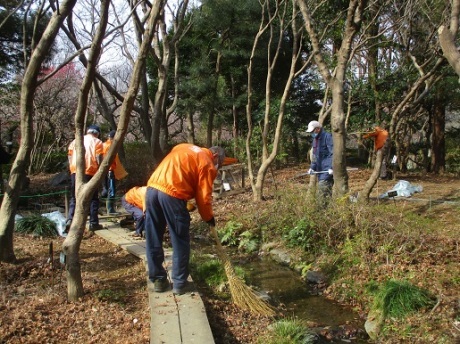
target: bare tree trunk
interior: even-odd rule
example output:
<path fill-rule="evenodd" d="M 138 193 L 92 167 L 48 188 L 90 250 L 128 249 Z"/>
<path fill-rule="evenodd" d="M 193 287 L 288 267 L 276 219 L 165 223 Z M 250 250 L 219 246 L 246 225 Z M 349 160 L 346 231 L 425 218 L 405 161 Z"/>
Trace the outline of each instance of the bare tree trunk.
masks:
<path fill-rule="evenodd" d="M 348 192 L 348 174 L 346 168 L 346 138 L 345 115 L 343 111 L 343 84 L 337 81 L 333 82 L 332 91 L 333 102 L 332 107 L 332 115 L 331 119 L 332 135 L 334 144 L 333 149 L 333 159 L 334 181 L 334 190 L 337 196 L 342 196 Z"/>
<path fill-rule="evenodd" d="M 89 55 L 86 74 L 80 89 L 78 104 L 75 115 L 77 168 L 76 175 L 76 205 L 75 212 L 70 230 L 63 244 L 63 251 L 67 257 L 66 264 L 68 295 L 68 300 L 75 301 L 84 294 L 80 266 L 79 251 L 87 217 L 89 212 L 89 206 L 91 197 L 98 187 L 107 173 L 108 167 L 104 169 L 104 174 L 98 172 L 89 182 L 85 183 L 85 151 L 83 143 L 83 139 L 86 123 L 86 113 L 89 96 L 95 77 L 97 65 L 102 49 L 102 43 L 107 27 L 110 3 L 110 0 L 102 0 L 100 7 L 100 22 L 92 42 L 92 46 Z"/>
<path fill-rule="evenodd" d="M 187 142 L 195 144 L 195 137 L 194 132 L 195 128 L 194 127 L 193 114 L 192 112 L 188 112 L 186 115 L 186 128 L 187 138 Z"/>
<path fill-rule="evenodd" d="M 441 26 L 438 31 L 439 35 L 439 41 L 444 55 L 458 76 L 460 77 L 460 53 L 455 45 L 457 32 L 458 32 L 460 9 L 460 0 L 452 0 L 452 6 L 450 24 L 449 28 L 444 27 L 446 26 Z"/>
<path fill-rule="evenodd" d="M 379 149 L 376 153 L 376 157 L 373 170 L 368 180 L 367 180 L 363 189 L 358 195 L 358 200 L 361 201 L 368 201 L 369 199 L 370 194 L 372 191 L 380 175 L 382 163 L 385 153 L 384 155 L 385 149 L 383 148 Z"/>
<path fill-rule="evenodd" d="M 0 261 L 9 262 L 14 262 L 16 259 L 13 247 L 13 241 L 14 219 L 18 205 L 21 187 L 26 176 L 26 172 L 30 161 L 30 153 L 33 146 L 33 102 L 37 85 L 37 80 L 41 66 L 47 56 L 62 23 L 72 10 L 77 0 L 64 0 L 59 7 L 59 11 L 54 12 L 41 38 L 32 54 L 28 65 L 25 71 L 21 88 L 20 112 L 21 120 L 21 143 L 15 160 L 12 166 L 9 180 L 5 192 L 0 210 Z"/>
<path fill-rule="evenodd" d="M 310 58 L 302 63 L 299 68 L 298 62 L 301 54 L 301 30 L 298 29 L 295 20 L 290 20 L 290 18 L 296 18 L 298 14 L 298 7 L 293 3 L 291 16 L 288 13 L 288 2 L 283 3 L 277 3 L 275 11 L 271 10 L 267 4 L 262 4 L 262 18 L 264 18 L 264 6 L 266 6 L 266 14 L 268 17 L 268 24 L 264 26 L 262 21 L 254 41 L 253 53 L 260 37 L 269 27 L 270 34 L 267 49 L 267 57 L 268 67 L 266 79 L 265 94 L 265 111 L 262 132 L 262 151 L 261 164 L 257 172 L 255 182 L 251 164 L 253 160 L 251 156 L 250 145 L 252 133 L 251 102 L 251 78 L 252 58 L 248 69 L 248 94 L 247 115 L 249 131 L 246 143 L 246 150 L 248 155 L 250 180 L 253 193 L 253 200 L 258 201 L 263 200 L 263 190 L 265 178 L 267 173 L 278 153 L 281 137 L 284 117 L 286 110 L 286 106 L 293 80 L 302 72 L 310 62 Z M 272 119 L 271 104 L 272 79 L 281 49 L 281 45 L 284 31 L 285 33 L 289 24 L 293 32 L 292 41 L 292 54 L 289 74 L 285 84 L 283 93 L 280 102 L 278 115 L 275 120 Z M 274 32 L 275 28 L 272 24 L 276 17 L 278 24 L 278 40 L 274 41 Z M 269 133 L 274 127 L 274 139 L 269 143 Z M 268 150 L 271 144 L 272 150 Z"/>
<path fill-rule="evenodd" d="M 378 90 L 377 89 L 378 71 L 377 73 L 378 50 L 378 46 L 375 38 L 372 37 L 378 37 L 379 27 L 379 23 L 375 20 L 371 25 L 369 29 L 369 36 L 368 59 L 368 66 L 369 80 L 373 94 L 373 98 L 375 115 L 375 123 L 381 125 L 381 117 L 380 112 L 381 104 Z M 374 17 L 378 10 L 377 6 L 375 5 L 371 5 L 370 12 L 370 16 Z"/>
<path fill-rule="evenodd" d="M 445 109 L 445 103 L 443 102 L 435 101 L 433 106 L 432 121 L 432 128 L 433 128 L 431 144 L 432 155 L 431 156 L 431 167 L 433 172 L 438 173 L 443 173 L 445 170 Z"/>
<path fill-rule="evenodd" d="M 232 101 L 233 99 L 232 106 L 232 113 L 233 123 L 232 127 L 233 139 L 233 152 L 234 156 L 238 156 L 239 152 L 238 151 L 238 145 L 239 129 L 238 125 L 239 119 L 239 113 L 236 104 L 235 105 L 236 100 L 235 81 L 233 75 L 231 75 L 231 87 Z"/>
<path fill-rule="evenodd" d="M 114 157 L 116 153 L 119 149 L 126 134 L 132 109 L 134 105 L 141 81 L 150 45 L 153 39 L 160 11 L 163 10 L 165 4 L 163 0 L 159 0 L 154 2 L 150 12 L 144 36 L 133 71 L 129 88 L 125 96 L 120 112 L 120 119 L 118 124 L 117 131 L 112 144 L 99 169 L 87 184 L 83 184 L 84 170 L 84 157 L 82 135 L 84 112 L 81 108 L 89 95 L 83 93 L 89 90 L 87 83 L 95 75 L 93 65 L 88 63 L 87 82 L 82 87 L 81 95 L 76 115 L 76 127 L 80 134 L 76 136 L 77 150 L 77 200 L 75 213 L 69 233 L 63 244 L 63 250 L 67 258 L 67 262 L 68 296 L 69 300 L 77 300 L 82 294 L 83 290 L 80 267 L 79 254 L 79 248 L 89 208 L 89 200 L 91 196 L 106 175 L 109 167 L 109 163 Z M 95 48 L 94 57 L 98 57 L 98 50 L 102 45 L 96 43 L 98 39 L 92 41 Z"/>
<path fill-rule="evenodd" d="M 331 88 L 332 96 L 332 106 L 331 121 L 334 146 L 333 159 L 334 181 L 334 191 L 337 197 L 343 195 L 348 191 L 348 175 L 346 169 L 346 153 L 345 149 L 346 131 L 344 109 L 344 83 L 349 60 L 352 53 L 353 40 L 361 25 L 363 12 L 365 7 L 366 1 L 360 0 L 350 0 L 349 3 L 340 49 L 336 52 L 336 56 L 331 57 L 330 60 L 337 60 L 337 65 L 333 73 L 330 73 L 326 60 L 323 56 L 320 40 L 312 21 L 310 10 L 305 0 L 296 0 L 301 11 L 305 24 L 305 28 L 309 36 L 312 43 L 314 58 L 319 71 L 327 85 Z"/>
<path fill-rule="evenodd" d="M 151 49 L 151 57 L 157 66 L 158 76 L 158 86 L 154 97 L 152 115 L 153 117 L 151 139 L 150 140 L 155 163 L 159 163 L 167 153 L 167 144 L 169 136 L 168 132 L 167 121 L 168 112 L 167 107 L 168 78 L 172 56 L 175 50 L 177 57 L 177 52 L 178 48 L 177 44 L 181 39 L 183 31 L 186 29 L 184 19 L 188 6 L 189 0 L 183 0 L 177 7 L 174 17 L 173 26 L 174 30 L 172 34 L 167 32 L 164 10 L 160 15 L 158 26 L 158 31 L 154 38 L 155 42 L 153 49 Z M 179 61 L 176 58 L 175 79 L 177 83 L 178 71 L 177 65 Z M 174 98 L 176 102 L 177 99 L 177 86 Z"/>

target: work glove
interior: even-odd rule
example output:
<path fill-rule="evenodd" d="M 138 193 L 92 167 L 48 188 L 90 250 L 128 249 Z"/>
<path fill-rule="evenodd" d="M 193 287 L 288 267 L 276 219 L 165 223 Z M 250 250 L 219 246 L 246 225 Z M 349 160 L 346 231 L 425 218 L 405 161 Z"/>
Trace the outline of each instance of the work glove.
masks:
<path fill-rule="evenodd" d="M 328 169 L 328 173 L 329 175 L 333 175 L 333 170 L 332 169 Z"/>
<path fill-rule="evenodd" d="M 188 201 L 187 202 L 186 206 L 188 211 L 190 212 L 196 209 L 196 207 L 192 202 Z"/>
<path fill-rule="evenodd" d="M 213 217 L 208 221 L 206 222 L 209 226 L 214 227 L 216 226 L 215 218 Z"/>
<path fill-rule="evenodd" d="M 310 168 L 307 172 L 308 175 L 312 175 L 314 171 L 314 170 Z"/>

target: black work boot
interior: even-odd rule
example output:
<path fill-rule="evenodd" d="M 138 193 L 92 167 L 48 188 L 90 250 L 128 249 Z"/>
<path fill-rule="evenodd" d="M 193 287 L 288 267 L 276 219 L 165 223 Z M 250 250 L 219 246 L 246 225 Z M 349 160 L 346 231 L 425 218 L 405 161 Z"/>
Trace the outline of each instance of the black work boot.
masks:
<path fill-rule="evenodd" d="M 154 291 L 157 292 L 163 292 L 167 291 L 170 287 L 170 286 L 169 282 L 167 278 L 160 278 L 162 279 L 158 279 L 153 282 L 154 284 Z"/>
<path fill-rule="evenodd" d="M 94 223 L 91 223 L 89 227 L 89 231 L 93 232 L 95 231 L 104 229 L 104 227 L 102 225 Z"/>

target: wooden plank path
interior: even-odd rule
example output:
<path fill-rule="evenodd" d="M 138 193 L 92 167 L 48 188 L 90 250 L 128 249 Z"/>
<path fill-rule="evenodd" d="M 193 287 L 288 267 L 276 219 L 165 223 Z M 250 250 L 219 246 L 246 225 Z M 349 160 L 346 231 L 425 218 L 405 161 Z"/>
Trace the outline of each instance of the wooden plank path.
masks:
<path fill-rule="evenodd" d="M 148 278 L 148 269 L 146 258 L 145 240 L 132 237 L 126 230 L 122 228 L 116 223 L 108 221 L 100 221 L 105 229 L 96 231 L 95 234 L 109 241 L 143 260 L 146 268 L 146 276 L 149 299 L 150 316 L 151 320 L 150 339 L 150 344 L 215 344 L 205 310 L 204 305 L 199 294 L 196 290 L 182 295 L 174 295 L 171 289 L 162 293 L 155 293 L 153 284 Z M 168 273 L 168 277 L 171 282 L 170 274 L 172 263 L 172 250 L 165 250 L 165 267 Z M 189 277 L 189 282 L 193 285 L 193 281 Z"/>

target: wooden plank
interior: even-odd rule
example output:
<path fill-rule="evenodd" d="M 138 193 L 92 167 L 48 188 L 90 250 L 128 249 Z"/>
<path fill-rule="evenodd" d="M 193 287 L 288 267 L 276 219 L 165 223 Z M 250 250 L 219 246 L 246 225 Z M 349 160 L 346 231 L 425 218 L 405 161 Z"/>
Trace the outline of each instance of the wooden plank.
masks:
<path fill-rule="evenodd" d="M 127 217 L 131 217 L 132 215 L 128 213 L 118 213 L 120 214 L 108 215 L 99 215 L 98 218 L 101 219 L 122 219 Z"/>
<path fill-rule="evenodd" d="M 171 289 L 165 292 L 158 293 L 154 291 L 154 286 L 147 276 L 147 279 L 151 322 L 150 335 L 150 344 L 181 344 L 182 342 L 181 328 L 178 315 L 177 304 Z M 172 257 L 172 253 L 169 251 L 165 251 L 165 268 L 168 274 L 168 280 L 171 281 L 170 276 L 170 270 Z M 148 277 L 148 265 L 145 263 L 147 275 Z"/>
<path fill-rule="evenodd" d="M 150 344 L 180 344 L 182 341 L 176 302 L 171 291 L 160 293 L 154 292 L 154 284 L 147 278 L 151 321 L 150 334 Z"/>
<path fill-rule="evenodd" d="M 183 295 L 174 295 L 171 289 L 165 292 L 159 293 L 154 291 L 154 285 L 148 278 L 148 266 L 146 262 L 146 257 L 145 240 L 139 240 L 134 238 L 125 230 L 119 227 L 115 224 L 105 223 L 106 229 L 101 230 L 94 232 L 99 236 L 117 245 L 140 258 L 144 260 L 146 271 L 151 323 L 150 334 L 150 343 L 155 344 L 214 344 L 213 336 L 201 297 L 197 292 L 187 293 Z M 167 271 L 169 281 L 171 281 L 170 273 L 172 265 L 172 249 L 165 249 L 165 262 L 164 266 Z M 192 277 L 189 277 L 189 282 L 193 285 Z"/>
<path fill-rule="evenodd" d="M 196 292 L 187 293 L 182 295 L 174 295 L 177 303 L 178 315 L 181 330 L 182 342 L 184 344 L 213 344 L 215 343 L 206 313 L 204 305 L 199 294 Z"/>

